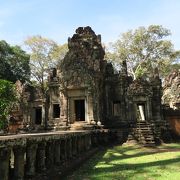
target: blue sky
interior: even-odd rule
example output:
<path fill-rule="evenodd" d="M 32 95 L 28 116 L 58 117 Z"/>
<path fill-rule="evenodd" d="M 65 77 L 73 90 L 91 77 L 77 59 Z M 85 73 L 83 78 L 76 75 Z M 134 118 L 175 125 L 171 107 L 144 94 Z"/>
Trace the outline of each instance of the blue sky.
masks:
<path fill-rule="evenodd" d="M 147 26 L 153 24 L 158 24 L 170 29 L 172 33 L 171 39 L 174 44 L 176 49 L 180 49 L 180 0 L 0 0 L 0 40 L 5 39 L 8 43 L 22 45 L 24 40 L 29 36 L 36 35 L 41 35 L 54 40 L 61 44 L 66 43 L 68 37 L 72 36 L 78 26 L 91 26 L 96 33 L 102 35 L 102 41 L 106 43 L 115 41 L 121 33 L 125 32 L 130 29 L 134 29 L 140 26 Z"/>

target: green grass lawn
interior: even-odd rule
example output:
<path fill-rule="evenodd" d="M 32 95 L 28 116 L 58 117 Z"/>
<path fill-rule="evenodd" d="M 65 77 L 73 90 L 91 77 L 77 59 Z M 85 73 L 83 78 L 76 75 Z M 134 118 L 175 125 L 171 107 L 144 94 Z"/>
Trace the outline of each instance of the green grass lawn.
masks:
<path fill-rule="evenodd" d="M 72 180 L 180 180 L 180 144 L 172 144 L 164 145 L 154 148 L 149 148 L 141 147 L 137 145 L 129 145 L 128 144 L 121 146 L 117 146 L 101 151 L 94 156 L 87 162 L 78 170 L 65 179 Z"/>

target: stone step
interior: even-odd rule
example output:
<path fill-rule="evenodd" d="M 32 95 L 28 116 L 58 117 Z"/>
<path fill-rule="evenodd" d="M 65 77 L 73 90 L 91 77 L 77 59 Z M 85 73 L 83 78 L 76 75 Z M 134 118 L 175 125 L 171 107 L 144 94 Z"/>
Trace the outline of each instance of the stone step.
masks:
<path fill-rule="evenodd" d="M 72 124 L 71 125 L 70 130 L 90 130 L 94 129 L 94 125 L 89 124 L 86 122 L 76 122 Z"/>
<path fill-rule="evenodd" d="M 139 143 L 144 145 L 149 146 L 155 145 L 155 142 L 153 134 L 153 125 L 148 124 L 150 123 L 144 122 L 139 122 L 137 123 L 135 128 L 133 128 L 132 133 L 132 135 L 128 137 L 128 140 L 132 140 L 134 139 L 138 141 Z"/>
<path fill-rule="evenodd" d="M 136 132 L 152 132 L 152 129 L 136 129 Z"/>

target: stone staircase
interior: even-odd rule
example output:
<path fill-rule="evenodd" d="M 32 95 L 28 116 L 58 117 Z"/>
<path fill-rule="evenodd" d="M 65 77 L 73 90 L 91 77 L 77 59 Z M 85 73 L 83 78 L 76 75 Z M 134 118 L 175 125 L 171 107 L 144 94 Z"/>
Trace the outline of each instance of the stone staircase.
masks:
<path fill-rule="evenodd" d="M 128 141 L 136 141 L 136 142 L 145 146 L 153 146 L 157 143 L 155 143 L 154 133 L 153 129 L 154 129 L 153 125 L 152 125 L 149 123 L 145 121 L 140 121 L 142 122 L 137 122 L 135 127 L 133 128 L 128 137 Z"/>
<path fill-rule="evenodd" d="M 78 122 L 73 122 L 75 123 L 71 124 L 70 130 L 90 130 L 94 129 L 94 126 L 87 123 L 88 122 L 82 121 L 76 121 Z"/>

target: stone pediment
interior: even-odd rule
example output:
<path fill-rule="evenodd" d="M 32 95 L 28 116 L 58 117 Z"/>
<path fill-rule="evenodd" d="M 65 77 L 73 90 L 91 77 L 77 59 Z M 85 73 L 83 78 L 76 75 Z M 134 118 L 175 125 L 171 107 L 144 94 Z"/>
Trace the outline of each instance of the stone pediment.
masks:
<path fill-rule="evenodd" d="M 141 79 L 136 79 L 138 80 L 134 80 L 130 86 L 128 88 L 128 95 L 133 96 L 147 96 L 152 95 L 152 90 L 150 85 L 148 81 Z"/>

